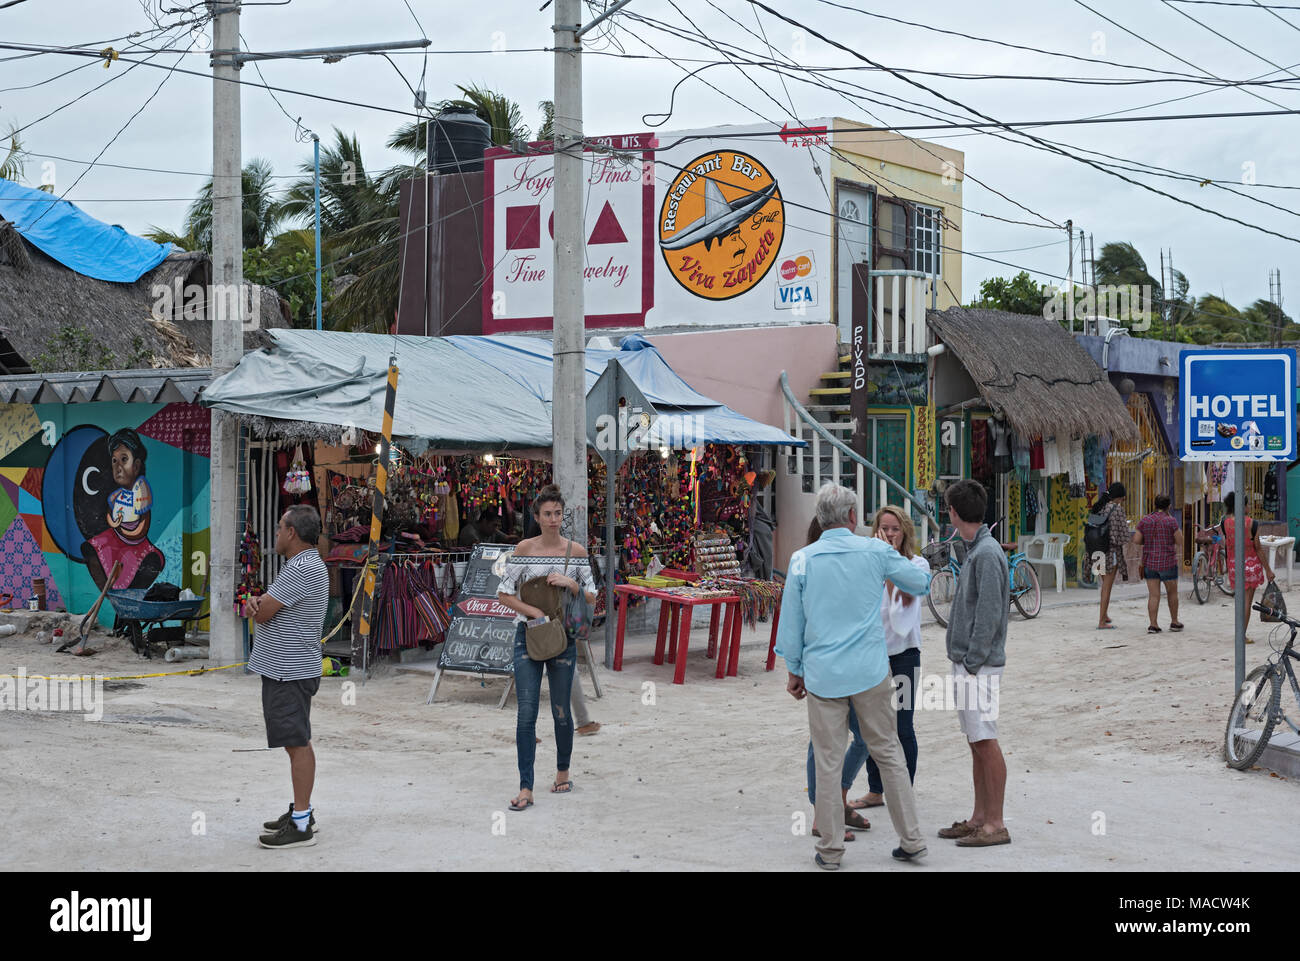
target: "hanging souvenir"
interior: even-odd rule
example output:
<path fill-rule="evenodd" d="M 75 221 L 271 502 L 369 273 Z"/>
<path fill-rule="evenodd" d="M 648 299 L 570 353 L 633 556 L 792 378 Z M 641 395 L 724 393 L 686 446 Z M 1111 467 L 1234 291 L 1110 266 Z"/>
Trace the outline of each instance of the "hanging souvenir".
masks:
<path fill-rule="evenodd" d="M 300 444 L 295 449 L 294 459 L 285 477 L 282 488 L 285 493 L 295 495 L 310 493 L 312 487 L 310 475 L 306 468 L 305 458 Z"/>

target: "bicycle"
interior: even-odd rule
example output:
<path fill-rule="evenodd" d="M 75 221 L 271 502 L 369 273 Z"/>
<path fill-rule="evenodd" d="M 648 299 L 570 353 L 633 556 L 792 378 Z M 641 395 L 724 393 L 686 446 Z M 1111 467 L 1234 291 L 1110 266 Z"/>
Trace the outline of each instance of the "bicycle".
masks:
<path fill-rule="evenodd" d="M 928 546 L 922 553 L 935 569 L 926 601 L 938 624 L 945 628 L 948 624 L 961 566 L 957 558 L 957 535 L 955 531 L 951 537 Z M 1027 620 L 1035 617 L 1041 612 L 1041 589 L 1036 571 L 1028 561 L 1024 552 L 1012 551 L 1008 558 L 1008 579 L 1010 604 L 1015 606 Z M 941 553 L 946 554 L 945 559 L 936 565 L 936 561 Z M 961 548 L 964 554 L 964 542 Z"/>
<path fill-rule="evenodd" d="M 1262 754 L 1280 720 L 1296 734 L 1300 734 L 1300 683 L 1291 662 L 1300 658 L 1294 647 L 1300 622 L 1282 613 L 1275 613 L 1281 623 L 1290 628 L 1288 640 L 1281 650 L 1276 649 L 1269 662 L 1254 669 L 1246 678 L 1233 703 L 1225 733 L 1225 756 L 1228 766 L 1240 770 L 1249 769 Z M 1296 711 L 1290 716 L 1283 710 L 1281 699 L 1284 676 L 1289 682 L 1296 701 Z M 1263 614 L 1275 615 L 1271 609 L 1258 603 L 1252 607 Z"/>
<path fill-rule="evenodd" d="M 1192 583 L 1194 595 L 1200 604 L 1208 602 L 1211 583 L 1227 596 L 1234 596 L 1234 590 L 1228 586 L 1225 537 L 1215 529 L 1208 530 L 1197 524 L 1196 529 L 1196 542 L 1203 547 L 1195 553 L 1192 564 Z"/>

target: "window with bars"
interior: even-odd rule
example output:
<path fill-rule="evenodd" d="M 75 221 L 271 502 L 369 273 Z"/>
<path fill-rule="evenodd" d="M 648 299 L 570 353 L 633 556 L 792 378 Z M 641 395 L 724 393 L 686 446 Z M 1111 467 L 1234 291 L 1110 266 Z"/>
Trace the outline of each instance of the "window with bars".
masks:
<path fill-rule="evenodd" d="M 933 275 L 939 275 L 941 271 L 942 231 L 942 208 L 914 204 L 913 233 L 912 268 Z"/>

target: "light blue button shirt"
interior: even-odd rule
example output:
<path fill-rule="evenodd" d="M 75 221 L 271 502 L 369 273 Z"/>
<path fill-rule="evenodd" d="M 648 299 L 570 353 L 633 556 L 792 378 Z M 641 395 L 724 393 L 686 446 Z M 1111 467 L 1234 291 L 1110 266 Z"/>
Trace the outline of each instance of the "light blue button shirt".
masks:
<path fill-rule="evenodd" d="M 824 531 L 819 540 L 792 554 L 782 600 L 776 652 L 784 658 L 790 673 L 803 677 L 806 690 L 822 698 L 846 697 L 877 686 L 890 675 L 885 636 L 880 618 L 881 599 L 886 578 L 907 594 L 920 595 L 928 593 L 930 576 L 879 538 L 858 536 L 841 526 Z"/>

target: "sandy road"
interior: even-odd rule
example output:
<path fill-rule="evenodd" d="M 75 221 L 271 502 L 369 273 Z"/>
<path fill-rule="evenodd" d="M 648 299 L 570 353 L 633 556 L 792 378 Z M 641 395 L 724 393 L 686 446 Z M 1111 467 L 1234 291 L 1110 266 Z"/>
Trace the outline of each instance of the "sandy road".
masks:
<path fill-rule="evenodd" d="M 5 869 L 241 870 L 350 869 L 565 868 L 615 870 L 812 870 L 812 840 L 797 831 L 812 818 L 804 789 L 805 709 L 784 693 L 785 670 L 765 673 L 766 629 L 746 634 L 739 677 L 718 681 L 697 645 L 684 687 L 671 685 L 669 668 L 652 665 L 646 640 L 631 643 L 624 672 L 605 676 L 605 697 L 591 706 L 604 731 L 575 745 L 572 795 L 546 794 L 554 757 L 553 733 L 541 725 L 536 807 L 519 814 L 504 810 L 516 786 L 513 706 L 496 710 L 500 687 L 457 678 L 445 680 L 437 705 L 424 706 L 427 678 L 392 673 L 355 688 L 355 704 L 345 704 L 343 682 L 325 678 L 312 715 L 319 766 L 315 801 L 322 830 L 317 847 L 275 853 L 255 845 L 260 822 L 285 810 L 290 794 L 284 752 L 251 750 L 264 746 L 258 679 L 238 672 L 109 683 L 101 722 L 65 714 L 0 712 L 0 791 L 8 802 Z M 845 870 L 1247 870 L 1292 868 L 1300 857 L 1300 839 L 1278 830 L 1277 815 L 1295 809 L 1298 785 L 1263 771 L 1233 772 L 1218 757 L 1232 686 L 1229 602 L 1219 597 L 1203 608 L 1184 600 L 1185 633 L 1147 636 L 1142 602 L 1122 599 L 1112 609 L 1118 630 L 1097 632 L 1093 607 L 1049 607 L 1033 622 L 1012 614 L 1000 725 L 1009 772 L 1006 811 L 1012 846 L 970 851 L 932 837 L 935 829 L 970 813 L 969 753 L 951 712 L 918 710 L 918 805 L 932 855 L 923 866 L 894 863 L 888 852 L 897 843 L 883 808 L 868 812 L 875 827 L 846 848 Z M 0 643 L 0 671 L 142 673 L 171 666 L 138 660 L 118 643 L 92 659 L 69 659 L 19 634 Z M 941 629 L 924 627 L 923 673 L 946 672 Z M 1267 655 L 1266 633 L 1256 625 L 1250 665 Z"/>

